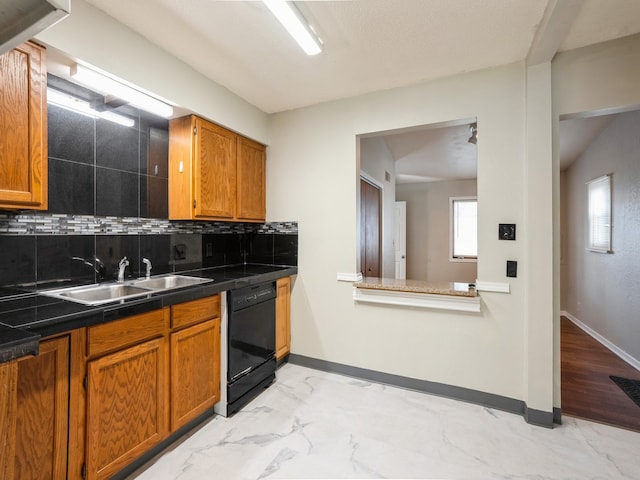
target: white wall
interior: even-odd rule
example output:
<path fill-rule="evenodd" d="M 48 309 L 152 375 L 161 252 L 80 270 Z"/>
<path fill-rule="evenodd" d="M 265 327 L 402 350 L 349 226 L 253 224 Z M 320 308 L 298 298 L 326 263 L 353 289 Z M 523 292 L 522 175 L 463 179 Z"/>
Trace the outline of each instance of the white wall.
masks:
<path fill-rule="evenodd" d="M 450 197 L 477 196 L 477 181 L 471 180 L 446 181 L 398 185 L 396 189 L 396 199 L 407 202 L 407 278 L 417 280 L 474 283 L 477 277 L 477 264 L 473 262 L 449 262 L 450 250 Z"/>
<path fill-rule="evenodd" d="M 358 270 L 356 250 L 358 165 L 356 135 L 477 116 L 482 133 L 478 148 L 479 246 L 478 279 L 505 283 L 505 260 L 515 258 L 524 272 L 527 268 L 522 242 L 500 242 L 497 234 L 498 222 L 523 220 L 524 122 L 524 66 L 517 64 L 436 81 L 416 86 L 377 93 L 274 115 L 267 176 L 268 217 L 293 219 L 299 221 L 299 272 L 292 296 L 292 351 L 297 354 L 404 376 L 444 383 L 526 400 L 524 291 L 527 286 L 522 278 L 510 279 L 511 294 L 482 293 L 482 314 L 469 314 L 354 304 L 350 284 L 336 281 L 336 272 L 354 272 Z M 551 403 L 533 406 L 550 412 Z"/>
<path fill-rule="evenodd" d="M 218 84 L 209 80 L 175 57 L 151 43 L 143 37 L 83 0 L 73 0 L 70 16 L 37 36 L 39 41 L 66 54 L 72 58 L 107 72 L 219 124 L 265 144 L 269 141 L 269 118 L 266 114 Z"/>
<path fill-rule="evenodd" d="M 562 285 L 561 308 L 574 316 L 615 345 L 640 362 L 640 323 L 637 316 L 640 311 L 640 261 L 638 257 L 640 250 L 640 151 L 640 112 L 636 111 L 622 114 L 613 121 L 566 172 L 566 180 L 562 194 L 563 207 L 566 213 L 562 229 L 565 244 L 564 259 L 561 272 Z M 613 219 L 612 254 L 603 254 L 587 251 L 587 195 L 585 183 L 605 174 L 612 174 L 612 215 Z"/>
<path fill-rule="evenodd" d="M 381 252 L 381 277 L 395 278 L 395 252 L 394 248 L 395 212 L 396 189 L 395 182 L 395 162 L 384 140 L 379 138 L 360 138 L 360 151 L 361 171 L 376 181 L 377 185 L 381 186 L 382 219 Z M 385 172 L 389 172 L 390 180 L 385 180 Z"/>

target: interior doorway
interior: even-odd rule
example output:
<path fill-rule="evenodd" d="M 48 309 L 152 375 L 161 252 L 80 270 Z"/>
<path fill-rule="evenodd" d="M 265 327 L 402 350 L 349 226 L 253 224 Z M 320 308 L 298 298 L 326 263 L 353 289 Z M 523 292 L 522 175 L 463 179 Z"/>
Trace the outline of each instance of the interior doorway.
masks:
<path fill-rule="evenodd" d="M 560 160 L 560 338 L 561 407 L 563 414 L 640 431 L 640 411 L 632 399 L 611 378 L 618 377 L 640 381 L 640 349 L 637 340 L 640 331 L 636 321 L 640 303 L 635 294 L 640 267 L 635 253 L 640 225 L 640 215 L 635 202 L 629 200 L 636 196 L 640 179 L 640 166 L 637 162 L 640 146 L 632 132 L 640 128 L 640 112 L 620 109 L 618 113 L 600 115 L 596 112 L 561 119 L 559 132 Z M 587 185 L 604 176 L 610 177 L 612 187 L 607 194 L 609 242 L 607 248 L 594 248 L 592 218 L 597 212 L 590 201 Z"/>
<path fill-rule="evenodd" d="M 379 187 L 361 177 L 360 180 L 360 219 L 361 223 L 360 228 L 360 248 L 361 270 L 364 277 L 381 277 L 380 272 L 381 250 L 380 246 L 381 240 L 381 192 Z"/>

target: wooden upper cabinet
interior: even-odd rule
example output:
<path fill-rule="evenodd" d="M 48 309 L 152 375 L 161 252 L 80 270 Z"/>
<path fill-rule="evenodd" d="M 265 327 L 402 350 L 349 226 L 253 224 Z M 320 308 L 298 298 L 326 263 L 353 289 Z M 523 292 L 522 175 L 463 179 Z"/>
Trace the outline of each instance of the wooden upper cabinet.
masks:
<path fill-rule="evenodd" d="M 229 219 L 233 219 L 235 215 L 236 179 L 236 135 L 212 123 L 196 118 L 195 153 L 194 171 L 195 217 L 207 218 L 211 217 Z"/>
<path fill-rule="evenodd" d="M 245 221 L 264 221 L 266 214 L 266 207 L 265 203 L 266 155 L 265 147 L 258 143 L 242 137 L 238 137 L 238 146 L 237 169 L 238 182 L 237 187 L 237 219 Z"/>
<path fill-rule="evenodd" d="M 170 121 L 169 136 L 169 218 L 173 220 L 190 220 L 265 221 L 265 170 L 266 150 L 264 146 L 238 135 L 215 124 L 195 116 L 187 116 Z"/>
<path fill-rule="evenodd" d="M 32 42 L 27 42 L 0 56 L 0 209 L 27 209 L 44 210 L 48 209 L 47 170 L 46 53 L 44 48 Z"/>

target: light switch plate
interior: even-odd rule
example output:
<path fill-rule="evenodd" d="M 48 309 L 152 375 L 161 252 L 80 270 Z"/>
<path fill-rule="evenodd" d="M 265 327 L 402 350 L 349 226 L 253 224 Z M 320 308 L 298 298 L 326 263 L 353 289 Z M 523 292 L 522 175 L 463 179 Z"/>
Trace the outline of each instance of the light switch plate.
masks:
<path fill-rule="evenodd" d="M 509 277 L 513 277 L 513 278 L 517 277 L 517 261 L 507 260 L 506 265 L 506 276 Z"/>
<path fill-rule="evenodd" d="M 499 224 L 499 240 L 516 240 L 516 224 Z"/>

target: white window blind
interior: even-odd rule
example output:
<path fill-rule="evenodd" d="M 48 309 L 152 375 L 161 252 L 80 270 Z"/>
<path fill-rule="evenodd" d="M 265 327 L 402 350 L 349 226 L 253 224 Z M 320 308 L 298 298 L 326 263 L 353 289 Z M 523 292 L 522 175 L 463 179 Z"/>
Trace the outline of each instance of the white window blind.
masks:
<path fill-rule="evenodd" d="M 450 244 L 451 254 L 450 256 L 452 261 L 475 261 L 477 258 L 477 199 L 474 197 L 450 197 L 450 204 L 451 240 Z"/>
<path fill-rule="evenodd" d="M 595 179 L 587 183 L 588 195 L 588 242 L 587 249 L 593 251 L 606 253 L 611 251 L 611 175 L 606 175 Z"/>

